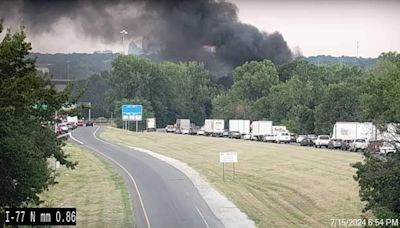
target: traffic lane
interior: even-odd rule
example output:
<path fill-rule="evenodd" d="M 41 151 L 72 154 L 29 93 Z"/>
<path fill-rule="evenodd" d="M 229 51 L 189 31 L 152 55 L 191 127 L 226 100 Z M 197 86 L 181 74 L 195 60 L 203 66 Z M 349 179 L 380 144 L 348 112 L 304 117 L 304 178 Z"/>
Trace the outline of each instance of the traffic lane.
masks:
<path fill-rule="evenodd" d="M 96 149 L 98 145 L 100 147 L 103 145 L 97 140 L 92 140 L 94 129 L 93 131 L 93 127 L 89 127 L 88 130 L 83 131 L 79 130 L 74 130 L 71 135 L 74 141 L 75 139 L 84 146 L 96 153 L 98 153 L 102 156 L 106 158 L 109 162 L 122 176 L 126 185 L 127 189 L 130 194 L 134 215 L 132 214 L 136 226 L 134 227 L 143 228 L 148 227 L 147 222 L 147 218 L 143 209 L 140 203 L 140 198 L 136 190 L 135 183 L 131 179 L 129 172 L 113 161 L 109 160 L 110 158 L 105 154 Z M 76 132 L 78 132 L 79 136 L 76 135 Z M 92 147 L 96 144 L 96 148 Z M 80 138 L 78 139 L 74 137 Z"/>
<path fill-rule="evenodd" d="M 181 172 L 168 164 L 142 152 L 136 151 L 123 146 L 106 143 L 99 140 L 92 136 L 96 128 L 80 128 L 73 132 L 73 137 L 77 138 L 85 144 L 92 147 L 115 160 L 125 167 L 133 177 L 136 182 L 144 204 L 151 227 L 223 227 L 222 223 L 217 219 L 190 180 Z"/>

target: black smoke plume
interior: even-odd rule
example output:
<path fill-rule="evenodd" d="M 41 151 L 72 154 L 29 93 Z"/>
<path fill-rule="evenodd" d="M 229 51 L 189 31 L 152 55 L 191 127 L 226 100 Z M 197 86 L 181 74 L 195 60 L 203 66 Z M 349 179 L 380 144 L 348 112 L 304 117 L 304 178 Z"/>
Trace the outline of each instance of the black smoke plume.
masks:
<path fill-rule="evenodd" d="M 143 38 L 142 47 L 157 54 L 158 58 L 176 61 L 198 60 L 204 62 L 208 68 L 218 76 L 224 76 L 229 70 L 238 65 L 251 60 L 269 59 L 275 63 L 280 64 L 287 62 L 292 58 L 292 53 L 281 34 L 277 32 L 269 34 L 260 31 L 252 25 L 245 24 L 240 22 L 237 15 L 238 10 L 234 4 L 223 1 L 211 0 L 120 0 L 116 1 L 106 0 L 1 0 L 0 5 L 0 18 L 18 20 L 25 24 L 29 31 L 37 34 L 50 31 L 56 22 L 62 19 L 69 19 L 87 36 L 104 42 L 115 43 L 121 39 L 119 31 L 123 29 L 129 31 L 128 38 Z"/>

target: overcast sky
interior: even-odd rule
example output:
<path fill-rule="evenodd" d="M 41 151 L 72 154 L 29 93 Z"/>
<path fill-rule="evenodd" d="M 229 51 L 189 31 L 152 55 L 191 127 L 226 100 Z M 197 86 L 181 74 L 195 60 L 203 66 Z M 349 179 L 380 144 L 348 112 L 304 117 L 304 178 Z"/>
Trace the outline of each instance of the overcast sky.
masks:
<path fill-rule="evenodd" d="M 391 0 L 373 1 L 360 0 L 356 1 L 349 0 L 327 1 L 329 0 L 315 1 L 298 1 L 294 0 L 272 1 L 262 1 L 252 0 L 248 1 L 236 0 L 230 0 L 238 6 L 240 19 L 244 22 L 254 25 L 262 30 L 269 31 L 279 31 L 281 32 L 291 48 L 299 47 L 305 56 L 316 55 L 320 54 L 355 56 L 357 52 L 357 41 L 359 41 L 359 55 L 367 57 L 377 57 L 381 52 L 388 51 L 400 51 L 400 1 Z"/>
<path fill-rule="evenodd" d="M 350 56 L 356 56 L 357 50 L 357 41 L 359 41 L 359 55 L 365 57 L 376 57 L 383 51 L 400 51 L 400 1 L 391 0 L 373 1 L 347 1 L 343 0 L 335 1 L 324 0 L 320 1 L 304 0 L 299 1 L 293 0 L 273 1 L 249 0 L 229 0 L 237 5 L 239 12 L 239 17 L 242 22 L 254 25 L 261 30 L 267 32 L 280 31 L 290 47 L 294 50 L 298 47 L 305 56 L 317 55 L 321 54 L 339 56 L 343 55 Z M 111 45 L 103 43 L 99 40 L 92 40 L 71 29 L 73 22 L 66 20 L 60 20 L 52 31 L 35 36 L 28 34 L 33 46 L 33 51 L 46 53 L 91 52 L 98 50 L 110 49 L 116 51 L 121 51 L 120 40 Z"/>

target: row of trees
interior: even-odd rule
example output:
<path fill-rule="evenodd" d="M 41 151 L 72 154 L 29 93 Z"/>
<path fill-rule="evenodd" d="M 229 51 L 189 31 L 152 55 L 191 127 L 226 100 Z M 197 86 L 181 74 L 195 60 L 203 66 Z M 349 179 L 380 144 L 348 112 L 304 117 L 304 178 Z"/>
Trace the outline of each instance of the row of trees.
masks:
<path fill-rule="evenodd" d="M 299 60 L 277 67 L 267 60 L 259 62 L 253 61 L 238 67 L 233 71 L 234 84 L 228 91 L 224 92 L 213 98 L 212 102 L 213 108 L 213 117 L 226 119 L 241 118 L 254 120 L 259 119 L 271 120 L 276 124 L 286 125 L 292 132 L 325 134 L 330 133 L 332 127 L 336 121 L 373 121 L 372 113 L 383 111 L 379 99 L 375 99 L 381 95 L 375 93 L 382 88 L 388 89 L 395 78 L 382 78 L 378 75 L 384 72 L 383 68 L 388 68 L 398 54 L 388 53 L 379 57 L 377 65 L 373 70 L 365 71 L 356 66 L 334 65 L 315 65 L 303 60 Z M 387 95 L 388 103 L 397 97 Z M 388 110 L 382 113 L 383 115 L 394 107 L 384 107 Z M 399 120 L 396 116 L 392 121 Z M 374 101 L 377 107 L 373 106 Z"/>
<path fill-rule="evenodd" d="M 119 118 L 121 114 L 119 105 L 123 99 L 130 102 L 148 104 L 145 111 L 156 117 L 159 127 L 173 122 L 178 118 L 189 118 L 198 125 L 202 125 L 205 118 L 211 117 L 227 119 L 241 118 L 255 120 L 263 119 L 271 120 L 276 124 L 286 125 L 292 132 L 302 134 L 309 133 L 326 134 L 330 132 L 335 121 L 373 121 L 371 114 L 382 108 L 372 107 L 371 95 L 367 91 L 374 91 L 377 86 L 388 87 L 376 75 L 388 67 L 388 62 L 393 62 L 398 54 L 388 53 L 379 57 L 375 68 L 366 71 L 356 66 L 338 65 L 316 65 L 300 59 L 281 66 L 276 66 L 268 60 L 248 62 L 235 68 L 232 73 L 233 81 L 231 88 L 225 91 L 211 82 L 208 72 L 201 63 L 192 62 L 175 64 L 170 62 L 156 63 L 150 60 L 129 55 L 117 57 L 112 63 L 112 71 L 93 76 L 85 82 L 89 85 L 82 99 L 93 103 L 93 115 L 98 116 L 112 116 Z"/>
<path fill-rule="evenodd" d="M 92 102 L 93 114 L 96 116 L 113 116 L 117 121 L 118 126 L 122 126 L 121 117 L 121 104 L 142 104 L 144 107 L 144 117 L 156 117 L 158 126 L 163 126 L 174 121 L 178 118 L 189 118 L 198 125 L 203 124 L 204 119 L 211 115 L 211 99 L 217 91 L 215 85 L 212 84 L 209 73 L 204 67 L 204 65 L 196 62 L 176 63 L 167 62 L 161 63 L 156 63 L 148 59 L 129 55 L 120 56 L 112 62 L 112 68 L 111 72 L 105 72 L 100 75 L 95 75 L 85 81 L 79 82 L 76 89 L 87 86 L 86 92 L 81 98 L 82 101 L 88 101 Z"/>

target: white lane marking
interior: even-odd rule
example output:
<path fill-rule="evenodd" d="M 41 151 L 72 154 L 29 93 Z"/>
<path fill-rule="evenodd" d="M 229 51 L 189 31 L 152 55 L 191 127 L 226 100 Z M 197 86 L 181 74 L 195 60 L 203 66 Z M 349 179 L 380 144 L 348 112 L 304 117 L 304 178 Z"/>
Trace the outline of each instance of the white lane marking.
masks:
<path fill-rule="evenodd" d="M 151 228 L 150 224 L 144 204 L 139 190 L 135 180 L 134 180 L 133 176 L 129 173 L 127 169 L 119 163 L 108 156 L 91 147 L 87 145 L 86 146 L 88 147 L 95 151 L 96 151 L 119 166 L 120 168 L 126 172 L 132 181 L 134 185 L 135 189 L 138 194 L 138 197 L 142 208 L 147 225 L 148 228 Z M 112 144 L 107 142 L 98 138 L 97 139 L 96 133 L 100 128 L 99 126 L 93 133 L 94 138 L 98 140 L 106 143 L 110 145 L 114 145 Z"/>
<path fill-rule="evenodd" d="M 71 133 L 68 133 L 71 138 L 72 139 L 77 142 L 81 145 L 84 145 L 84 143 L 73 137 Z"/>
<path fill-rule="evenodd" d="M 209 228 L 209 226 L 203 215 L 200 210 L 199 210 L 197 206 L 196 205 L 196 209 L 199 214 L 201 217 L 207 228 Z"/>

